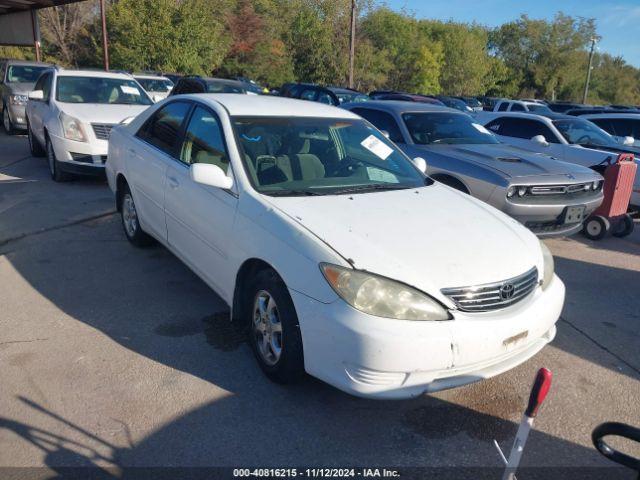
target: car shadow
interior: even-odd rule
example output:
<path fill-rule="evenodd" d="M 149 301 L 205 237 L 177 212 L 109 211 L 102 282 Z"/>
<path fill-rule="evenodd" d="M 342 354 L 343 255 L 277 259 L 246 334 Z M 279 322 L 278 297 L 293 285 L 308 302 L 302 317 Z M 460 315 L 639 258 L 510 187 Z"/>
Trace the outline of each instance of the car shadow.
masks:
<path fill-rule="evenodd" d="M 227 398 L 205 404 L 179 417 L 137 442 L 131 442 L 126 446 L 118 445 L 90 431 L 28 398 L 18 397 L 19 401 L 31 411 L 30 418 L 46 419 L 50 430 L 0 416 L 0 432 L 16 436 L 41 452 L 45 468 L 37 469 L 37 478 L 58 479 L 172 479 L 216 479 L 237 478 L 232 467 L 253 468 L 305 468 L 317 466 L 384 468 L 395 469 L 403 479 L 456 479 L 493 480 L 501 477 L 503 471 L 496 452 L 489 442 L 495 434 L 508 436 L 500 441 L 503 450 L 509 450 L 517 424 L 431 397 L 419 401 L 397 402 L 408 429 L 427 442 L 436 443 L 448 437 L 471 435 L 471 442 L 467 442 L 475 451 L 451 451 L 434 446 L 430 452 L 419 451 L 415 441 L 402 445 L 404 458 L 390 455 L 385 447 L 390 441 L 380 427 L 386 427 L 385 408 L 381 403 L 357 399 L 351 401 L 341 398 L 331 411 L 314 421 L 307 432 L 300 432 L 299 425 L 284 414 L 272 415 L 265 419 L 259 412 L 243 412 L 242 417 L 264 418 L 260 423 L 240 421 L 234 426 L 243 435 L 215 427 L 239 412 L 234 398 Z M 518 474 L 520 479 L 600 479 L 604 478 L 635 479 L 633 472 L 616 466 L 602 459 L 594 451 L 534 430 L 530 434 Z M 589 461 L 573 466 L 552 467 L 548 465 L 548 451 L 565 451 L 572 459 L 588 457 Z M 355 432 L 366 447 L 365 452 L 356 458 L 352 453 Z M 309 400 L 309 395 L 302 390 L 290 390 L 287 395 L 293 402 Z M 8 468 L 17 478 L 27 478 L 23 475 L 34 468 Z M 470 463 L 470 457 L 486 456 L 481 465 Z M 332 434 L 331 442 L 317 442 L 318 436 Z M 353 403 L 359 404 L 359 415 L 352 415 Z"/>

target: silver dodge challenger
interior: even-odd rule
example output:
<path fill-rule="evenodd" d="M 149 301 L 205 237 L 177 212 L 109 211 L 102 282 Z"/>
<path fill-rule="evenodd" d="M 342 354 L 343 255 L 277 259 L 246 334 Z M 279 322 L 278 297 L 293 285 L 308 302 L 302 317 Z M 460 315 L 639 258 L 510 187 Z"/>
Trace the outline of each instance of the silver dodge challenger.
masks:
<path fill-rule="evenodd" d="M 384 133 L 411 158 L 423 158 L 427 164 L 427 173 L 434 179 L 482 200 L 506 213 L 522 223 L 540 237 L 571 235 L 581 230 L 583 221 L 603 202 L 603 177 L 589 168 L 560 161 L 550 156 L 535 153 L 501 143 L 495 136 L 467 114 L 449 108 L 412 102 L 388 101 L 369 101 L 371 102 L 345 104 L 343 107 L 363 117 Z"/>

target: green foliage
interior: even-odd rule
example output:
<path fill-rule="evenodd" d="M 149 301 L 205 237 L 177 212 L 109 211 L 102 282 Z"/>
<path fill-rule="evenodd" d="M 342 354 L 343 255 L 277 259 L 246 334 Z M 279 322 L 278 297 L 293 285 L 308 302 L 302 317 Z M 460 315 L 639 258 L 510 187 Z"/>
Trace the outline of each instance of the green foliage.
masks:
<path fill-rule="evenodd" d="M 222 34 L 224 30 L 219 8 L 223 8 L 219 3 L 213 4 L 205 0 L 185 0 L 178 2 L 174 0 L 120 0 L 112 5 L 108 12 L 108 18 L 111 56 L 113 68 L 140 70 L 151 70 L 174 71 L 195 74 L 208 74 L 219 66 L 228 48 L 228 42 Z"/>
<path fill-rule="evenodd" d="M 295 80 L 345 86 L 348 80 L 351 8 L 351 0 L 158 0 L 108 0 L 107 16 L 112 68 L 131 70 L 158 70 L 232 77 L 245 76 L 271 86 Z M 598 35 L 594 19 L 576 18 L 559 13 L 551 20 L 537 20 L 524 15 L 495 29 L 473 24 L 418 19 L 405 11 L 395 11 L 373 0 L 357 0 L 357 34 L 355 64 L 355 86 L 362 91 L 386 88 L 426 94 L 475 95 L 483 94 L 508 97 L 535 97 L 581 101 L 583 93 L 591 38 Z M 101 29 L 96 7 L 86 3 L 42 11 L 40 15 L 43 32 L 43 52 L 45 59 L 66 65 L 97 67 L 102 65 Z M 640 70 L 629 65 L 621 58 L 595 53 L 589 101 L 593 103 L 617 103 L 640 104 Z M 0 56 L 33 58 L 33 49 L 1 47 Z"/>

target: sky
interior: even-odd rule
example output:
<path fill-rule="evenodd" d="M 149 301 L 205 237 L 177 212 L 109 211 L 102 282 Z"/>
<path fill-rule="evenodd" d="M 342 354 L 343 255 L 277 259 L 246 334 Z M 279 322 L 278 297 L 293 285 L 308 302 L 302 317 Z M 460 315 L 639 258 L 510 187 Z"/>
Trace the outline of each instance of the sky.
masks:
<path fill-rule="evenodd" d="M 597 46 L 600 52 L 606 52 L 616 56 L 621 56 L 630 64 L 640 68 L 640 0 L 475 0 L 387 0 L 379 3 L 385 3 L 394 10 L 405 9 L 413 13 L 419 18 L 424 18 L 465 22 L 476 22 L 490 27 L 494 27 L 518 18 L 522 14 L 526 14 L 533 18 L 545 18 L 550 19 L 559 11 L 575 17 L 595 18 L 598 32 L 602 39 Z"/>

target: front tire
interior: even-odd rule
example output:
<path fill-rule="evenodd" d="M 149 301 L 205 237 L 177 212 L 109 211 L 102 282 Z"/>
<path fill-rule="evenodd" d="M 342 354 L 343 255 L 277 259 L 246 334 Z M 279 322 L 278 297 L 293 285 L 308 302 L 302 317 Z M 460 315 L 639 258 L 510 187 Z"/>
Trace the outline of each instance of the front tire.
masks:
<path fill-rule="evenodd" d="M 51 177 L 55 182 L 65 182 L 70 179 L 70 175 L 67 173 L 61 170 L 59 163 L 57 159 L 50 139 L 47 136 L 46 141 L 46 154 Z"/>
<path fill-rule="evenodd" d="M 284 384 L 295 383 L 304 376 L 304 360 L 302 340 L 297 315 L 292 301 L 286 286 L 274 270 L 264 270 L 259 272 L 251 282 L 245 299 L 250 303 L 247 309 L 248 315 L 247 321 L 249 325 L 249 343 L 262 370 L 273 382 Z"/>
<path fill-rule="evenodd" d="M 119 203 L 118 208 L 121 213 L 121 219 L 124 232 L 127 238 L 134 246 L 142 248 L 150 245 L 153 243 L 153 239 L 141 228 L 138 218 L 136 207 L 132 195 L 128 186 L 124 184 L 122 194 Z"/>
<path fill-rule="evenodd" d="M 4 104 L 2 111 L 3 126 L 5 131 L 7 135 L 14 135 L 16 132 L 10 117 L 9 115 L 8 108 Z"/>

